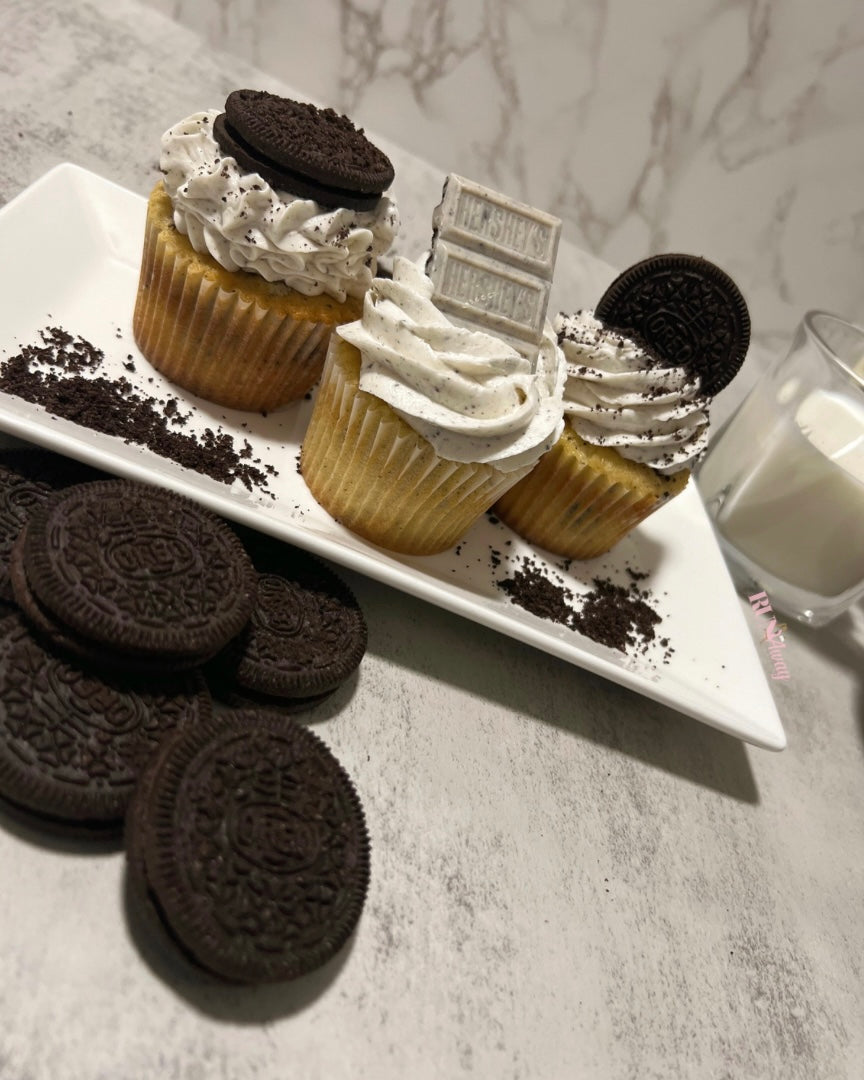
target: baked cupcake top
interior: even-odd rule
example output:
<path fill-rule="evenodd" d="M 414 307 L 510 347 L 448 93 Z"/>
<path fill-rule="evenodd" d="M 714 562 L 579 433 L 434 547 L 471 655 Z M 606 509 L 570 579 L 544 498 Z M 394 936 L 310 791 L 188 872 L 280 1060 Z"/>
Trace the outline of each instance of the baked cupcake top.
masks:
<path fill-rule="evenodd" d="M 490 464 L 506 473 L 532 464 L 556 442 L 563 428 L 562 399 L 565 368 L 551 325 L 547 324 L 534 373 L 529 360 L 499 338 L 483 332 L 457 326 L 432 303 L 433 284 L 423 270 L 407 259 L 396 257 L 393 279 L 375 279 L 365 299 L 362 319 L 340 327 L 336 332 L 362 352 L 360 388 L 387 402 L 419 434 L 430 442 L 439 456 L 452 461 Z"/>
<path fill-rule="evenodd" d="M 188 238 L 197 252 L 210 254 L 225 270 L 257 273 L 268 281 L 278 281 L 306 295 L 329 294 L 341 303 L 348 296 L 363 297 L 377 271 L 377 259 L 389 249 L 399 225 L 398 209 L 390 196 L 382 193 L 368 210 L 324 206 L 314 200 L 273 185 L 260 174 L 224 151 L 214 135 L 214 123 L 221 115 L 217 109 L 194 113 L 169 129 L 162 137 L 160 164 L 166 190 L 173 204 L 175 227 Z"/>
<path fill-rule="evenodd" d="M 708 397 L 701 392 L 699 377 L 682 366 L 669 366 L 629 337 L 608 328 L 587 309 L 571 315 L 559 314 L 554 322 L 567 367 L 563 409 L 574 431 L 589 444 L 612 447 L 625 458 L 647 465 L 665 475 L 690 466 L 707 445 L 709 424 Z"/>

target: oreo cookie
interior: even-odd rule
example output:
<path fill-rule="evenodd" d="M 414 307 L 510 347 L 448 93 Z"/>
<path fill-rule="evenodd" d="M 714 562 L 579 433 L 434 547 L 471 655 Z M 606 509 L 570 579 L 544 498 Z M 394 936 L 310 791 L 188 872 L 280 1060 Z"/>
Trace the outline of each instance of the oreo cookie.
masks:
<path fill-rule="evenodd" d="M 23 568 L 30 591 L 44 611 L 68 633 L 112 652 L 180 666 L 201 661 L 222 649 L 247 623 L 255 598 L 255 571 L 241 544 L 223 521 L 185 498 L 163 490 L 121 479 L 76 486 L 53 495 L 31 513 L 23 546 Z"/>
<path fill-rule="evenodd" d="M 84 663 L 103 671 L 129 675 L 149 675 L 157 679 L 202 665 L 211 657 L 209 653 L 202 656 L 151 657 L 117 651 L 103 643 L 95 642 L 83 637 L 61 622 L 42 605 L 29 587 L 24 566 L 24 552 L 27 536 L 26 524 L 13 547 L 9 560 L 9 578 L 15 602 L 31 633 L 43 642 L 47 648 L 77 663 Z"/>
<path fill-rule="evenodd" d="M 35 447 L 0 448 L 0 600 L 11 602 L 13 594 L 9 578 L 8 563 L 12 548 L 32 509 L 45 500 L 51 492 L 75 484 L 104 477 L 103 473 L 78 461 Z"/>
<path fill-rule="evenodd" d="M 248 626 L 208 670 L 215 693 L 232 703 L 287 708 L 290 712 L 314 708 L 346 680 L 360 664 L 366 649 L 368 633 L 364 615 L 349 587 L 321 561 L 305 552 L 240 530 L 258 573 L 256 600 Z"/>
<path fill-rule="evenodd" d="M 229 981 L 249 983 L 290 980 L 322 965 L 345 944 L 360 917 L 369 883 L 369 844 L 361 803 L 348 775 L 324 743 L 308 729 L 279 715 L 255 710 L 231 712 L 179 731 L 164 744 L 133 799 L 126 819 L 130 884 L 191 960 L 205 970 Z"/>
<path fill-rule="evenodd" d="M 139 773 L 167 734 L 187 724 L 195 725 L 211 717 L 211 700 L 201 677 L 179 677 L 154 687 L 152 682 L 112 678 L 56 656 L 31 635 L 20 616 L 14 614 L 0 621 L 0 794 L 13 803 L 48 820 L 102 827 L 122 821 Z"/>
<path fill-rule="evenodd" d="M 595 308 L 595 314 L 605 325 L 636 340 L 669 366 L 683 366 L 700 377 L 702 392 L 713 397 L 728 384 L 737 373 L 746 357 L 750 335 L 750 319 L 746 302 L 732 279 L 716 265 L 702 258 L 684 254 L 664 254 L 647 258 L 627 269 L 612 282 Z"/>
<path fill-rule="evenodd" d="M 5 466 L 0 465 L 0 599 L 10 603 L 13 599 L 9 563 L 13 547 L 32 510 L 47 499 L 54 489 L 42 480 L 28 478 Z"/>
<path fill-rule="evenodd" d="M 394 171 L 391 162 L 350 120 L 331 109 L 324 109 L 261 91 L 244 89 L 231 92 L 226 101 L 225 110 L 214 122 L 213 135 L 226 156 L 232 156 L 243 169 L 258 173 L 274 187 L 330 207 L 344 207 L 359 210 L 372 210 L 382 194 L 393 181 Z"/>

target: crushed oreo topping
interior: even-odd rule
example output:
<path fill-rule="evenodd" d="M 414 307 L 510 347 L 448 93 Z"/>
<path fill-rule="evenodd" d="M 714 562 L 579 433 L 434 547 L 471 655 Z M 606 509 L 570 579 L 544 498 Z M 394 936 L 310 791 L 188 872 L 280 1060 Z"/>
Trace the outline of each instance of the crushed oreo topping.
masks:
<path fill-rule="evenodd" d="M 652 597 L 649 590 L 639 588 L 638 584 L 646 575 L 627 569 L 632 579 L 629 587 L 616 584 L 605 578 L 594 578 L 592 588 L 587 594 L 578 595 L 561 583 L 551 579 L 545 567 L 526 556 L 511 577 L 497 581 L 497 585 L 515 603 L 536 616 L 558 623 L 578 632 L 601 644 L 624 653 L 645 653 L 656 638 L 656 628 L 663 619 L 651 604 Z M 673 651 L 665 637 L 660 643 L 665 650 L 663 661 L 667 662 Z"/>
<path fill-rule="evenodd" d="M 124 375 L 117 379 L 96 373 L 103 367 L 104 352 L 80 336 L 74 336 L 62 327 L 52 326 L 40 330 L 41 344 L 28 344 L 0 364 L 0 391 L 42 406 L 53 414 L 104 434 L 121 438 L 128 444 L 143 445 L 158 455 L 223 483 L 239 481 L 249 490 L 266 488 L 272 468 L 249 462 L 235 448 L 233 438 L 220 428 L 206 430 L 198 436 L 171 429 L 184 425 L 185 419 L 178 414 L 177 399 L 169 399 L 167 403 L 142 395 Z"/>

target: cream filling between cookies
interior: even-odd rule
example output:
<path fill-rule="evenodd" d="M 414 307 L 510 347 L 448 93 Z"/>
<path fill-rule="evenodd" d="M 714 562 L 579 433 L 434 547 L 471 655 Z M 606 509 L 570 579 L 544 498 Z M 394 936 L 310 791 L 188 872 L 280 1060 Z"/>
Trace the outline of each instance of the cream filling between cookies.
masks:
<path fill-rule="evenodd" d="M 700 380 L 681 367 L 665 367 L 633 341 L 607 328 L 587 310 L 570 315 L 559 315 L 554 323 L 568 368 L 563 407 L 569 423 L 579 436 L 591 444 L 610 447 L 629 459 L 649 466 L 667 476 L 691 465 L 707 446 L 709 426 L 708 399 L 700 390 Z"/>
<path fill-rule="evenodd" d="M 160 164 L 166 189 L 174 209 L 174 224 L 198 252 L 210 254 L 225 270 L 255 272 L 268 281 L 282 283 L 306 295 L 328 294 L 341 303 L 348 296 L 363 297 L 376 273 L 378 258 L 390 248 L 400 222 L 395 202 L 385 193 L 373 211 L 331 209 L 271 187 L 260 175 L 243 171 L 232 157 L 224 155 L 211 131 L 218 109 L 196 113 L 170 128 L 162 137 Z"/>
<path fill-rule="evenodd" d="M 557 441 L 563 429 L 562 400 L 565 368 L 551 325 L 547 325 L 535 372 L 519 352 L 492 335 L 456 326 L 432 304 L 432 282 L 418 266 L 404 258 L 396 258 L 393 279 L 376 279 L 365 299 L 362 319 L 338 328 L 337 333 L 362 352 L 360 388 L 387 402 L 416 432 L 429 441 L 441 458 L 466 463 L 487 463 L 505 473 L 530 466 Z"/>

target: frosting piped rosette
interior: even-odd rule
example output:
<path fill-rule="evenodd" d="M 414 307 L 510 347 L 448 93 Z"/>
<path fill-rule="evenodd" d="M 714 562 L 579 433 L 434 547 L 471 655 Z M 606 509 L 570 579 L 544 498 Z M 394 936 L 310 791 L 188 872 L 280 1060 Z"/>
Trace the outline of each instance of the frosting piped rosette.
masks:
<path fill-rule="evenodd" d="M 683 366 L 671 366 L 651 354 L 636 341 L 603 325 L 589 310 L 570 315 L 558 314 L 554 325 L 568 366 L 563 409 L 574 430 L 586 441 L 594 445 L 612 447 L 628 459 L 648 465 L 663 475 L 688 467 L 707 446 L 709 425 L 708 396 L 702 393 L 700 379 Z"/>
<path fill-rule="evenodd" d="M 195 251 L 207 253 L 229 272 L 240 270 L 256 273 L 269 282 L 281 282 L 309 297 L 323 293 L 341 302 L 349 296 L 362 297 L 376 273 L 378 258 L 390 248 L 400 222 L 394 200 L 383 193 L 369 210 L 324 206 L 313 200 L 273 186 L 259 173 L 247 170 L 221 148 L 212 130 L 220 111 L 211 109 L 192 114 L 166 131 L 162 138 L 160 161 L 166 191 L 172 202 L 175 227 L 188 238 Z"/>
<path fill-rule="evenodd" d="M 360 389 L 386 402 L 443 457 L 451 461 L 489 463 L 505 473 L 535 462 L 559 438 L 563 425 L 561 402 L 565 371 L 551 326 L 547 324 L 534 372 L 530 361 L 505 342 L 491 334 L 455 325 L 432 301 L 433 283 L 415 263 L 396 257 L 393 279 L 376 279 L 365 300 L 362 320 L 340 327 L 340 336 L 361 351 Z"/>

